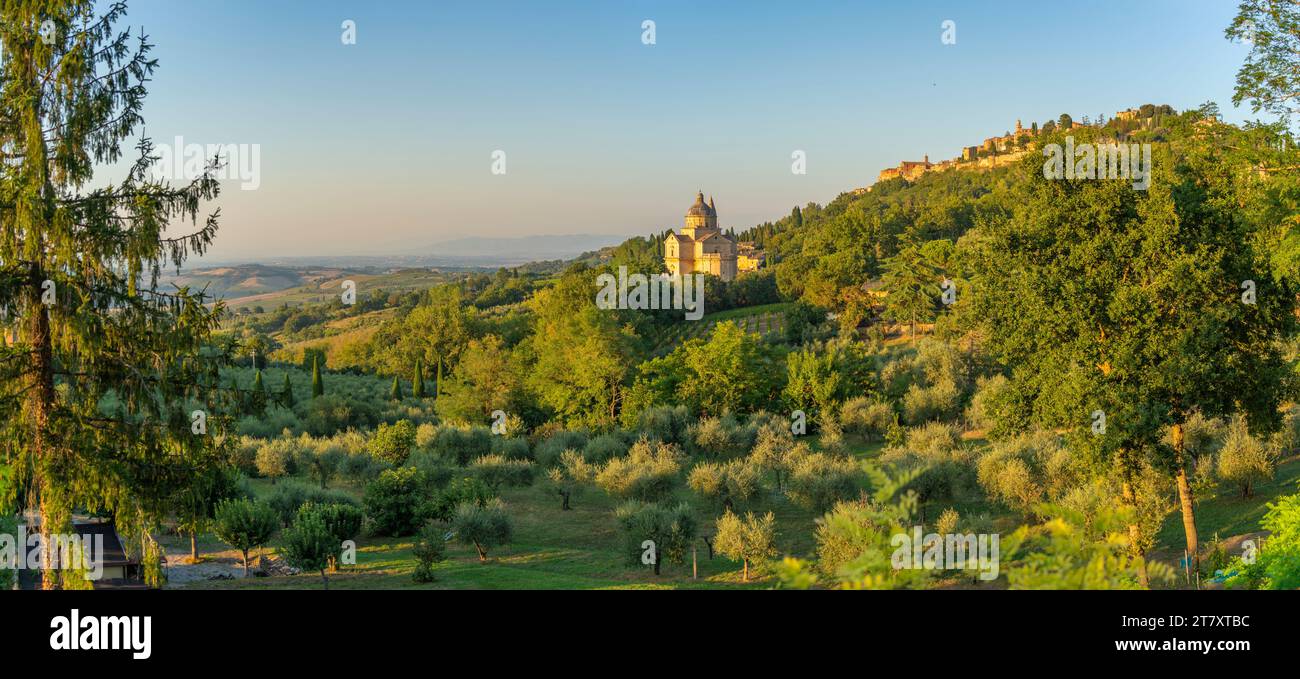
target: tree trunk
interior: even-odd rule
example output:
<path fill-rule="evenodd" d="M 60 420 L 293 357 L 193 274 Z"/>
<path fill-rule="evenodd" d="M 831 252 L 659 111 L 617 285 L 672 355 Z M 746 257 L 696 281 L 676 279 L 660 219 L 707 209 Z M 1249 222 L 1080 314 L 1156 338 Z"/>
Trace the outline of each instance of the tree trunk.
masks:
<path fill-rule="evenodd" d="M 1177 485 L 1187 548 L 1193 567 L 1199 569 L 1198 538 L 1194 513 L 1194 500 L 1186 472 L 1186 462 L 1184 454 L 1184 432 L 1181 424 L 1174 424 L 1171 429 L 1171 437 L 1175 451 L 1177 466 Z"/>
<path fill-rule="evenodd" d="M 328 590 L 328 579 L 326 575 L 325 569 L 321 569 L 320 573 L 322 578 L 323 586 L 324 590 Z"/>
<path fill-rule="evenodd" d="M 562 511 L 568 511 L 571 509 L 570 502 L 570 493 L 562 490 L 558 492 L 562 498 Z"/>
<path fill-rule="evenodd" d="M 1138 562 L 1138 577 L 1140 586 L 1144 589 L 1149 589 L 1149 579 L 1143 551 L 1140 544 L 1140 531 L 1136 515 L 1137 508 L 1135 495 L 1130 482 L 1126 478 L 1122 486 L 1122 494 L 1123 500 L 1135 513 L 1133 522 L 1128 525 L 1129 547 L 1132 555 Z"/>
<path fill-rule="evenodd" d="M 196 531 L 191 530 L 190 535 L 191 557 L 191 563 L 198 563 L 198 557 L 196 535 Z"/>
<path fill-rule="evenodd" d="M 480 560 L 480 562 L 485 562 L 487 554 L 486 550 L 480 545 L 478 541 L 473 541 Z"/>
<path fill-rule="evenodd" d="M 244 577 L 247 578 L 249 577 L 249 561 L 248 550 L 242 550 L 243 556 L 243 561 Z"/>
<path fill-rule="evenodd" d="M 742 582 L 748 582 L 748 559 L 743 559 L 742 574 Z"/>
<path fill-rule="evenodd" d="M 43 476 L 43 467 L 46 460 L 57 453 L 47 444 L 46 434 L 55 403 L 52 340 L 47 310 L 40 299 L 44 276 L 38 264 L 34 262 L 29 266 L 28 308 L 32 310 L 28 327 L 28 341 L 31 345 L 33 362 L 31 372 L 35 387 L 29 391 L 28 403 L 33 420 L 32 443 L 35 472 L 34 486 L 36 490 L 42 542 L 42 589 L 56 589 L 58 585 L 57 573 L 52 567 L 52 549 L 55 518 L 49 511 L 46 482 Z"/>

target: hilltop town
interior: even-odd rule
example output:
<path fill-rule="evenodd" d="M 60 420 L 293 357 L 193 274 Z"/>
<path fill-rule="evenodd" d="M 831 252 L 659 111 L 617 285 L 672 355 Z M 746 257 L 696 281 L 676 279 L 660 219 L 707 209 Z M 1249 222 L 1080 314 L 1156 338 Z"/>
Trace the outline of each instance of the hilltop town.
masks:
<path fill-rule="evenodd" d="M 1016 120 L 1014 130 L 1001 135 L 987 138 L 979 145 L 963 147 L 959 156 L 936 163 L 930 162 L 927 154 L 921 161 L 901 161 L 898 166 L 879 171 L 877 182 L 901 177 L 913 182 L 927 172 L 944 171 L 957 168 L 974 169 L 989 169 L 1013 163 L 1026 153 L 1031 141 L 1041 135 L 1050 134 L 1058 129 L 1077 129 L 1087 127 L 1105 127 L 1108 123 L 1128 129 L 1149 129 L 1155 126 L 1158 116 L 1175 114 L 1174 109 L 1167 105 L 1146 104 L 1140 107 L 1118 111 L 1109 122 L 1101 115 L 1094 122 L 1085 116 L 1081 121 L 1075 121 L 1067 114 L 1063 114 L 1056 120 L 1050 120 L 1041 125 L 1034 121 L 1029 127 L 1024 127 L 1021 120 Z M 854 191 L 860 193 L 871 191 L 871 186 Z"/>

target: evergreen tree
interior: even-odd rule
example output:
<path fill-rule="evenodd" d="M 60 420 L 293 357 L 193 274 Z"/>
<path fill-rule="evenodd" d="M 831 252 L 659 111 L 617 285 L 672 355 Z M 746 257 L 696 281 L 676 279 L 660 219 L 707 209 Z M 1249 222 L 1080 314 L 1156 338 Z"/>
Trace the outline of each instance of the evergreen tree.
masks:
<path fill-rule="evenodd" d="M 219 192 L 212 165 L 190 182 L 178 186 L 151 178 L 158 155 L 147 137 L 134 142 L 137 154 L 120 182 L 86 192 L 96 166 L 123 160 L 123 142 L 141 129 L 146 87 L 157 65 L 146 38 L 114 27 L 127 11 L 123 3 L 108 4 L 100 14 L 91 0 L 61 2 L 9 3 L 0 8 L 0 43 L 5 47 L 0 76 L 0 142 L 6 161 L 0 165 L 0 302 L 18 322 L 12 342 L 0 348 L 0 464 L 11 467 L 28 508 L 38 513 L 44 536 L 70 529 L 72 511 L 83 508 L 114 514 L 119 528 L 144 546 L 146 562 L 158 559 L 148 532 L 168 513 L 173 495 L 222 458 L 211 435 L 227 424 L 232 394 L 211 387 L 221 366 L 231 363 L 232 345 L 210 346 L 210 337 L 225 309 L 184 287 L 172 293 L 158 289 L 164 265 L 179 266 L 191 253 L 202 254 L 218 229 L 215 213 L 199 222 L 201 205 Z M 190 419 L 194 410 L 204 411 L 206 434 L 195 435 Z M 58 572 L 46 569 L 44 587 L 54 588 Z M 168 233 L 170 226 L 195 225 L 191 233 Z M 116 405 L 110 411 L 100 406 L 109 399 Z"/>
<path fill-rule="evenodd" d="M 417 399 L 423 399 L 425 395 L 422 368 L 422 361 L 417 360 L 415 368 L 412 391 L 413 397 Z"/>
<path fill-rule="evenodd" d="M 312 368 L 312 399 L 324 395 L 324 387 L 319 366 L 319 360 L 313 357 Z"/>
<path fill-rule="evenodd" d="M 284 377 L 281 395 L 284 407 L 291 408 L 295 405 L 295 399 L 289 374 L 286 370 Z"/>
<path fill-rule="evenodd" d="M 931 319 L 934 312 L 936 298 L 940 290 L 935 270 L 927 261 L 920 248 L 913 243 L 907 243 L 900 250 L 898 254 L 886 261 L 883 282 L 887 292 L 885 316 L 893 321 L 910 325 L 912 343 L 916 341 L 916 324 Z"/>
<path fill-rule="evenodd" d="M 399 401 L 403 398 L 399 378 L 394 375 L 390 391 L 390 400 Z"/>

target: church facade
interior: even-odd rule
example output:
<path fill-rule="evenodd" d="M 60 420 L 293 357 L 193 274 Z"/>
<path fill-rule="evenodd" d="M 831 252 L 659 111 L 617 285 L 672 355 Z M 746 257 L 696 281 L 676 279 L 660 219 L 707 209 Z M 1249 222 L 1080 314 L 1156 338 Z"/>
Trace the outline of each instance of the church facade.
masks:
<path fill-rule="evenodd" d="M 701 273 L 718 276 L 725 281 L 733 280 L 739 272 L 761 268 L 764 259 L 762 253 L 748 246 L 742 258 L 740 245 L 721 231 L 718 225 L 717 211 L 712 198 L 706 203 L 703 194 L 699 191 L 695 202 L 687 212 L 681 233 L 669 232 L 665 239 L 664 250 L 665 266 L 669 274 L 678 275 Z"/>

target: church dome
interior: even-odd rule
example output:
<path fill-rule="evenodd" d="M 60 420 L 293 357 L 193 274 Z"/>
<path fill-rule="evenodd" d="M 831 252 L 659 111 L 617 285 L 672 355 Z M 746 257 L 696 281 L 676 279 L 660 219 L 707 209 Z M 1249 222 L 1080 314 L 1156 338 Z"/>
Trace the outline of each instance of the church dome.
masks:
<path fill-rule="evenodd" d="M 716 213 L 713 208 L 706 204 L 702 192 L 698 192 L 696 201 L 691 207 L 686 214 L 687 217 L 715 217 Z"/>

